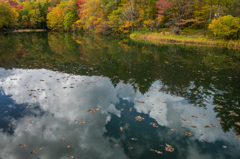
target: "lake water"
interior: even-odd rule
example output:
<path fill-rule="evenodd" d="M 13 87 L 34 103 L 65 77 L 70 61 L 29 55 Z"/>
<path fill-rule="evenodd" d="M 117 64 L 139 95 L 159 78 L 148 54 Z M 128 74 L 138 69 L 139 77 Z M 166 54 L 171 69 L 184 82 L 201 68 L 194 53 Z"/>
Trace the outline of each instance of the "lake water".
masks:
<path fill-rule="evenodd" d="M 221 48 L 185 45 L 165 44 L 154 45 L 149 43 L 134 41 L 126 37 L 110 37 L 86 35 L 73 35 L 69 33 L 17 33 L 0 35 L 0 159 L 63 159 L 67 158 L 96 159 L 153 159 L 157 158 L 180 159 L 240 159 L 240 105 L 240 51 Z"/>

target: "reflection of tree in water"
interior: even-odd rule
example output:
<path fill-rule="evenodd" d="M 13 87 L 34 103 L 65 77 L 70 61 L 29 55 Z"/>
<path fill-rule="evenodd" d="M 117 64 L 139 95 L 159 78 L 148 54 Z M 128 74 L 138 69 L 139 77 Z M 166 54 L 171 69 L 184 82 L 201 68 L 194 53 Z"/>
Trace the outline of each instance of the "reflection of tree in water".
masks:
<path fill-rule="evenodd" d="M 172 95 L 184 97 L 191 104 L 195 106 L 206 108 L 208 102 L 213 99 L 215 104 L 223 106 L 223 109 L 215 108 L 214 110 L 225 124 L 221 124 L 224 131 L 228 131 L 233 127 L 236 131 L 240 132 L 239 126 L 235 125 L 235 122 L 240 121 L 239 117 L 230 114 L 229 110 L 239 115 L 239 97 L 240 91 L 238 78 L 239 76 L 239 51 L 235 50 L 228 50 L 220 48 L 173 45 L 172 44 L 159 46 L 137 42 L 124 37 L 111 37 L 80 35 L 73 36 L 68 33 L 57 33 L 51 32 L 49 33 L 26 33 L 14 35 L 12 34 L 2 37 L 0 45 L 2 49 L 0 55 L 1 67 L 8 68 L 44 68 L 64 72 L 71 74 L 86 75 L 102 75 L 107 77 L 111 80 L 112 84 L 116 87 L 118 83 L 122 82 L 126 84 L 130 83 L 136 91 L 138 90 L 143 94 L 148 92 L 153 82 L 160 79 L 162 86 L 161 91 Z M 232 77 L 231 80 L 227 77 Z"/>

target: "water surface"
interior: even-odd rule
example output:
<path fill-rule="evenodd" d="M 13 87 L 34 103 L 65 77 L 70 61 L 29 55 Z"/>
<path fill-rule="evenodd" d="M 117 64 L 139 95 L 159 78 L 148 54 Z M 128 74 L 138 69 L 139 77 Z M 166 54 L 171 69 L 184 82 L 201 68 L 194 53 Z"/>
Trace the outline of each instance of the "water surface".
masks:
<path fill-rule="evenodd" d="M 0 139 L 0 158 L 17 159 L 22 158 L 37 159 L 81 158 L 88 159 L 110 159 L 114 158 L 127 159 L 165 158 L 172 159 L 191 159 L 195 158 L 216 159 L 236 159 L 240 158 L 240 99 L 240 52 L 236 50 L 230 50 L 225 48 L 203 47 L 185 45 L 163 44 L 158 46 L 146 43 L 137 42 L 124 37 L 112 37 L 81 35 L 74 35 L 66 33 L 51 33 L 19 33 L 0 35 Z"/>

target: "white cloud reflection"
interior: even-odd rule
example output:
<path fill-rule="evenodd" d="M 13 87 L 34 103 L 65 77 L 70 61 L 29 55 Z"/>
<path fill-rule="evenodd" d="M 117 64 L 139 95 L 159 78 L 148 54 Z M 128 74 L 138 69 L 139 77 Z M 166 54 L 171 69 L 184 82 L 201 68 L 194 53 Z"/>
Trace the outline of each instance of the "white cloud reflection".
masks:
<path fill-rule="evenodd" d="M 0 84 L 5 94 L 10 96 L 18 104 L 28 103 L 28 105 L 39 106 L 40 110 L 27 108 L 35 113 L 33 114 L 29 113 L 20 119 L 10 121 L 15 128 L 13 135 L 0 132 L 1 141 L 0 146 L 1 151 L 0 158 L 7 158 L 11 159 L 24 158 L 36 158 L 37 155 L 40 159 L 57 158 L 67 158 L 67 155 L 73 155 L 77 158 L 128 158 L 126 155 L 119 139 L 102 136 L 106 132 L 105 125 L 111 121 L 111 113 L 121 118 L 121 111 L 116 109 L 116 105 L 119 104 L 119 97 L 135 103 L 134 107 L 138 113 L 149 113 L 149 117 L 155 119 L 159 125 L 163 125 L 168 128 L 168 135 L 163 136 L 159 132 L 159 137 L 170 141 L 172 136 L 177 136 L 179 140 L 184 137 L 186 131 L 190 132 L 194 135 L 189 137 L 192 142 L 187 144 L 188 153 L 187 158 L 205 158 L 210 159 L 214 157 L 208 154 L 201 154 L 194 142 L 197 140 L 203 142 L 202 139 L 208 140 L 210 144 L 218 141 L 222 141 L 231 145 L 234 150 L 240 146 L 238 141 L 234 138 L 234 134 L 230 132 L 226 134 L 221 130 L 221 127 L 215 116 L 212 105 L 208 104 L 207 111 L 201 108 L 193 107 L 185 102 L 183 97 L 175 97 L 158 91 L 161 87 L 158 81 L 154 83 L 147 93 L 143 95 L 139 92 L 134 92 L 129 83 L 125 88 L 121 82 L 115 89 L 108 78 L 94 76 L 90 77 L 86 76 L 76 76 L 42 69 L 40 70 L 24 70 L 20 69 L 6 70 L 1 70 Z M 94 114 L 86 110 L 99 108 L 102 111 Z M 202 127 L 211 123 L 218 126 L 218 128 L 213 127 L 205 129 Z M 18 145 L 22 143 L 29 146 L 21 148 Z M 139 156 L 143 151 L 141 145 L 138 152 Z M 181 121 L 180 118 L 188 119 L 192 122 Z M 135 100 L 143 101 L 145 103 L 136 103 Z M 173 132 L 169 129 L 176 129 L 179 131 Z M 29 154 L 34 150 L 38 154 Z M 191 115 L 198 116 L 198 118 L 191 118 Z M 207 114 L 202 117 L 199 112 Z M 180 129 L 185 125 L 188 129 Z M 45 113 L 40 117 L 40 111 Z M 177 143 L 173 146 L 180 148 Z M 85 124 L 78 123 L 85 120 Z M 197 128 L 190 128 L 193 124 Z M 39 150 L 40 147 L 46 147 L 42 150 Z M 33 124 L 26 122 L 31 120 Z M 117 147 L 113 144 L 121 144 Z M 77 124 L 73 123 L 76 119 Z M 66 140 L 60 141 L 61 138 Z M 69 144 L 71 148 L 67 148 Z"/>

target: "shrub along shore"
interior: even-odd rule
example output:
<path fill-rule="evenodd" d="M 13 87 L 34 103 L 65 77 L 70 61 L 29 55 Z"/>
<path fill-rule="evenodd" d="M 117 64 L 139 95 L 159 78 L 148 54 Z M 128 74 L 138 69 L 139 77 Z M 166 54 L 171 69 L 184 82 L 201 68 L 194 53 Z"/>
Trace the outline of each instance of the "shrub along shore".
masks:
<path fill-rule="evenodd" d="M 218 46 L 232 48 L 236 49 L 240 49 L 240 40 L 231 40 L 213 36 L 213 35 L 210 34 L 208 35 L 207 36 L 204 30 L 200 30 L 196 31 L 196 29 L 194 33 L 186 33 L 183 29 L 183 33 L 179 35 L 177 35 L 169 31 L 166 31 L 164 30 L 160 32 L 155 32 L 137 31 L 130 34 L 130 38 L 137 40 L 146 41 L 150 41 L 156 43 L 179 43 L 184 44 L 199 45 L 203 45 Z"/>

